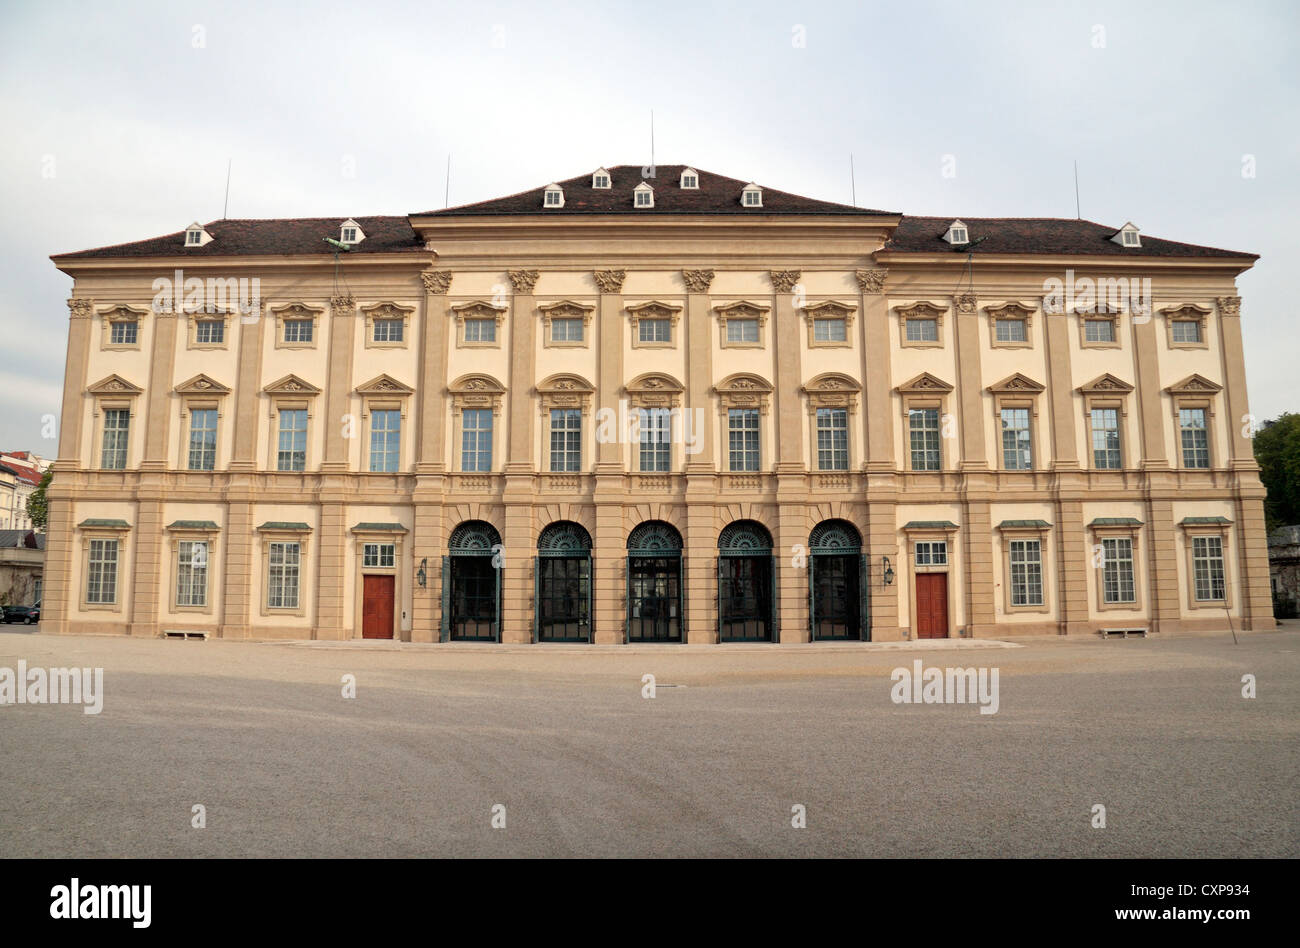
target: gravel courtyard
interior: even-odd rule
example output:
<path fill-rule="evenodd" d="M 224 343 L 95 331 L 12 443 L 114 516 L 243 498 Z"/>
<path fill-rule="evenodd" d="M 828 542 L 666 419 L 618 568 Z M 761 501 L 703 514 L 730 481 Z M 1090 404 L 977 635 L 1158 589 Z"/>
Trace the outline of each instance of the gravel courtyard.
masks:
<path fill-rule="evenodd" d="M 48 636 L 7 628 L 0 632 L 0 668 L 103 667 L 103 712 L 87 715 L 79 705 L 11 704 L 0 707 L 0 854 L 11 857 L 284 856 L 1041 856 L 1209 857 L 1300 856 L 1295 788 L 1300 774 L 1300 627 L 1293 623 L 1277 632 L 1121 640 L 1047 638 L 887 646 L 530 647 L 277 644 Z M 895 704 L 890 673 L 919 659 L 928 667 L 998 668 L 999 711 L 983 715 L 976 704 Z M 1258 697 L 1243 698 L 1243 675 L 1255 676 Z M 655 697 L 642 697 L 645 674 L 656 676 Z M 806 829 L 791 826 L 795 806 L 806 811 Z M 192 827 L 195 804 L 205 809 L 206 827 Z M 1097 804 L 1105 806 L 1105 828 L 1092 827 Z M 355 698 L 344 697 L 344 676 L 355 676 Z"/>

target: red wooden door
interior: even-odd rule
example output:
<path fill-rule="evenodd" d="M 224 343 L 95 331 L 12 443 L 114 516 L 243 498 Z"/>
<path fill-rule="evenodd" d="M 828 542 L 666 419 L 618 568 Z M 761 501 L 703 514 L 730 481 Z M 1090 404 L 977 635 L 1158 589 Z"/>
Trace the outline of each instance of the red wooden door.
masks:
<path fill-rule="evenodd" d="M 918 573 L 916 577 L 917 627 L 918 638 L 946 638 L 948 634 L 947 573 Z"/>
<path fill-rule="evenodd" d="M 365 575 L 364 579 L 363 594 L 363 638 L 393 638 L 394 597 L 395 577 L 390 575 Z"/>

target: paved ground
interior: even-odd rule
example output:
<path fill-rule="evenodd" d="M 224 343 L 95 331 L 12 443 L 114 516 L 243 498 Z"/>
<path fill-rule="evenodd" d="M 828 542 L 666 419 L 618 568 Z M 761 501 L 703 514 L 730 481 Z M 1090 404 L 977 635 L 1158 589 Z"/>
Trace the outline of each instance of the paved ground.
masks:
<path fill-rule="evenodd" d="M 1144 640 L 1018 639 L 1013 647 L 770 647 L 356 647 L 43 636 L 8 627 L 0 631 L 0 667 L 103 666 L 104 711 L 89 716 L 76 706 L 0 706 L 0 856 L 538 856 L 596 855 L 1137 856 L 1300 856 L 1295 788 L 1300 771 L 1300 625 L 1276 632 Z M 974 705 L 901 705 L 890 702 L 891 670 L 919 658 L 928 666 L 998 667 L 1000 711 L 982 716 Z M 206 806 L 207 828 L 191 829 L 192 805 Z M 790 827 L 794 804 L 806 806 L 807 829 Z M 1093 805 L 1106 806 L 1106 829 L 1090 828 Z M 1257 677 L 1258 698 L 1241 697 L 1244 674 Z M 646 672 L 657 677 L 656 698 L 640 697 Z M 342 675 L 358 679 L 355 699 L 342 698 Z M 506 806 L 506 828 L 490 827 L 495 803 Z"/>

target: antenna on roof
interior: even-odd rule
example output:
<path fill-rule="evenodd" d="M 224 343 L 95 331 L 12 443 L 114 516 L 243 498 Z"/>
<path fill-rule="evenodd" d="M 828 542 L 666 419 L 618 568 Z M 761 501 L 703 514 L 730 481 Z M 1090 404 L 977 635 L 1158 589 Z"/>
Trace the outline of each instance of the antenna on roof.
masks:
<path fill-rule="evenodd" d="M 1076 201 L 1076 219 L 1081 219 L 1079 197 L 1077 159 L 1074 162 L 1074 178 Z"/>
<path fill-rule="evenodd" d="M 225 220 L 228 216 L 228 204 L 231 168 L 233 162 L 232 158 L 228 160 L 228 170 L 222 219 Z"/>
<path fill-rule="evenodd" d="M 650 145 L 651 155 L 650 168 L 655 169 L 654 150 L 654 125 L 653 108 L 650 113 Z"/>
<path fill-rule="evenodd" d="M 451 155 L 449 151 L 447 162 L 446 173 L 446 179 L 444 201 L 444 210 L 449 206 L 449 189 L 450 175 Z"/>
<path fill-rule="evenodd" d="M 854 157 L 852 153 L 850 155 L 852 203 L 855 208 L 856 206 L 856 186 L 854 164 Z"/>

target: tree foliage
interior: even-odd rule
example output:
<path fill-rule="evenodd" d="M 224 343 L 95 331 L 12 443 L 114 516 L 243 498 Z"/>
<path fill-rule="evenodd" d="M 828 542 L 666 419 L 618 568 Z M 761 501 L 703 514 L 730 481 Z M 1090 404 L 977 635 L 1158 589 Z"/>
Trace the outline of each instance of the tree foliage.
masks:
<path fill-rule="evenodd" d="M 1261 468 L 1260 477 L 1267 490 L 1265 509 L 1268 530 L 1282 526 L 1300 523 L 1300 414 L 1286 412 L 1277 418 L 1264 422 L 1254 437 L 1254 454 Z"/>
<path fill-rule="evenodd" d="M 38 486 L 29 497 L 26 506 L 27 514 L 35 530 L 44 530 L 48 519 L 48 504 L 46 494 L 53 475 L 53 469 L 51 468 L 45 471 Z"/>

